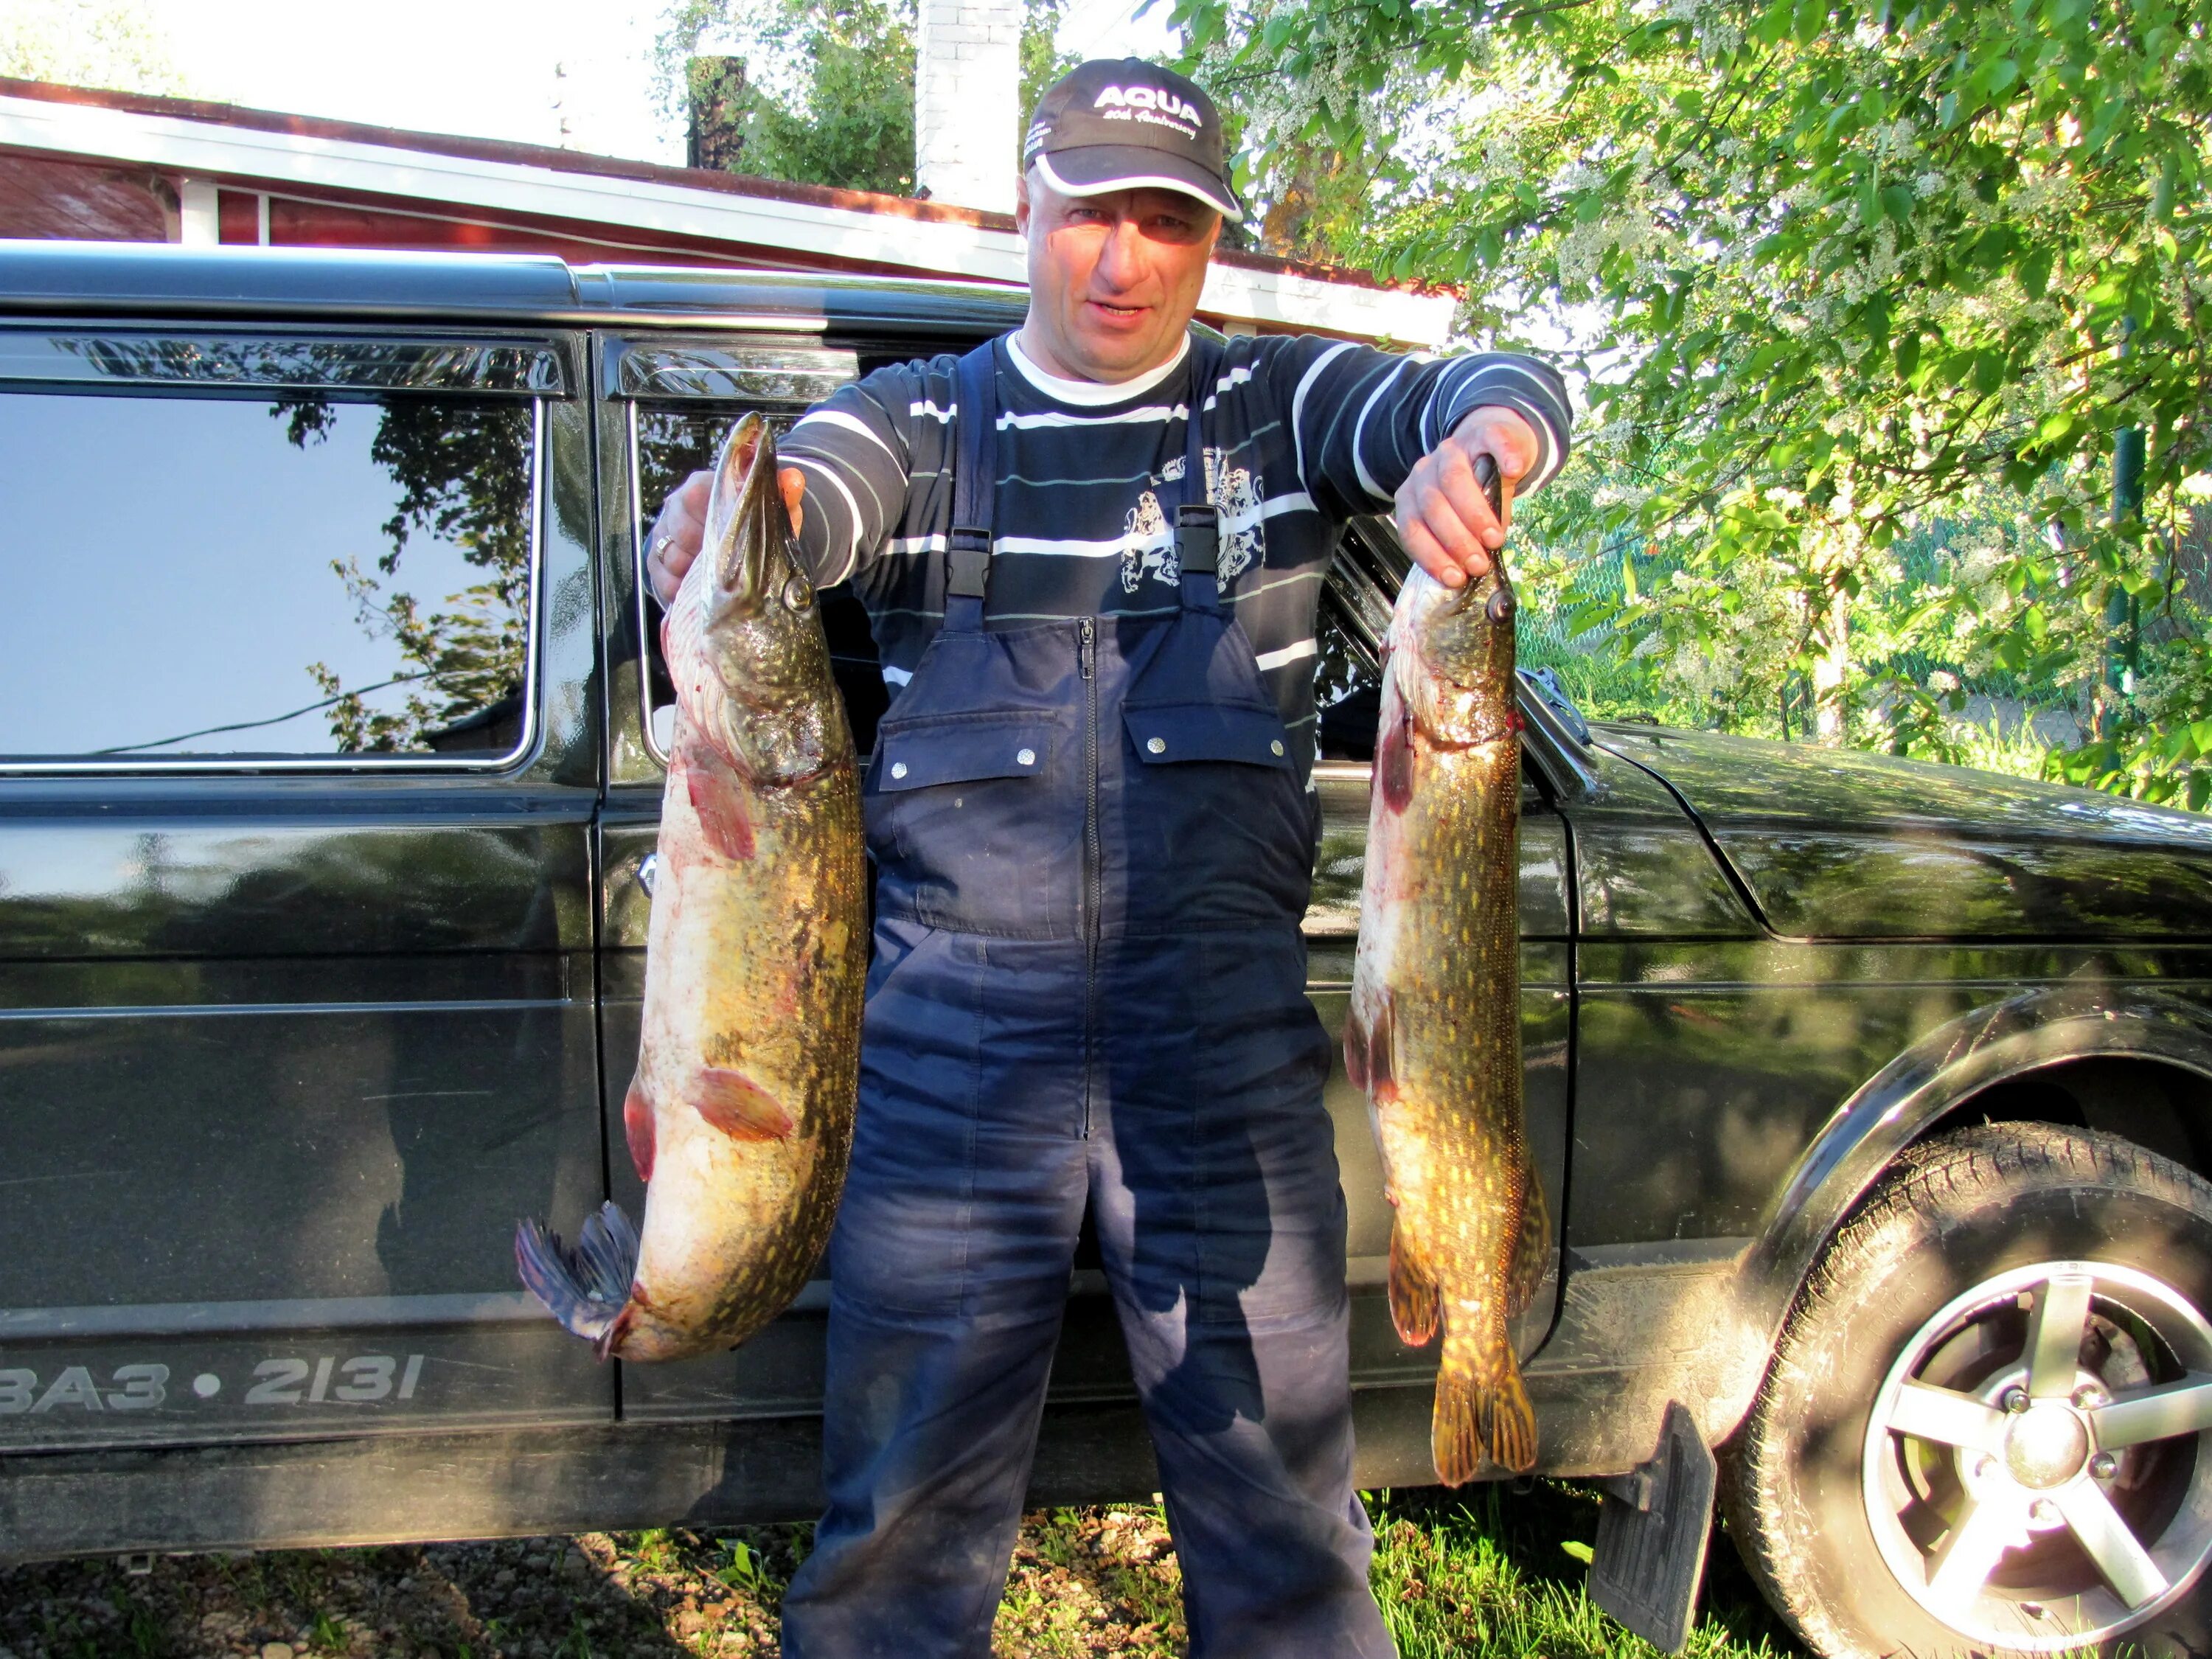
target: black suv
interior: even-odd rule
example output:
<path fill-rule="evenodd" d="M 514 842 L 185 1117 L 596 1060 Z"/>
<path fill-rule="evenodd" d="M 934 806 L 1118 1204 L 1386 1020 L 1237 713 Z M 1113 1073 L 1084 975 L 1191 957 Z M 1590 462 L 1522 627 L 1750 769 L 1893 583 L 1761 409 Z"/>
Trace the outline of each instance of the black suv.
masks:
<path fill-rule="evenodd" d="M 964 347 L 1018 319 L 1003 290 L 867 280 L 567 265 L 548 259 L 14 244 L 0 249 L 0 489 L 8 573 L 0 679 L 0 1558 L 432 1538 L 807 1516 L 816 1510 L 821 1295 L 730 1355 L 664 1367 L 599 1364 L 516 1286 L 514 1221 L 641 1200 L 616 1121 L 635 1056 L 668 690 L 639 583 L 639 526 L 742 410 L 785 417 L 878 362 Z M 1830 1654 L 2207 1640 L 2191 1590 L 2212 1547 L 2212 823 L 2105 797 L 1936 767 L 1582 719 L 1529 686 L 1521 894 L 1528 1121 L 1559 1236 L 1551 1282 L 1518 1327 L 1549 1472 L 1615 1479 L 1598 1565 L 1630 1602 L 1703 1553 L 1711 1443 L 1740 1547 L 1800 1632 Z M 1382 1293 L 1389 1221 L 1364 1103 L 1340 1079 L 1330 1089 L 1350 1212 L 1361 1481 L 1425 1481 L 1433 1358 L 1396 1342 Z M 1139 1496 L 1156 1483 L 1101 1278 L 1078 1271 L 1036 1479 L 1041 1502 Z M 1358 718 L 1331 720 L 1317 781 L 1328 825 L 1309 928 L 1314 1001 L 1340 1022 L 1350 979 L 1368 784 Z M 1327 590 L 1328 686 L 1355 711 L 1404 556 L 1379 522 L 1348 532 Z M 850 599 L 826 608 L 863 747 L 885 696 Z"/>

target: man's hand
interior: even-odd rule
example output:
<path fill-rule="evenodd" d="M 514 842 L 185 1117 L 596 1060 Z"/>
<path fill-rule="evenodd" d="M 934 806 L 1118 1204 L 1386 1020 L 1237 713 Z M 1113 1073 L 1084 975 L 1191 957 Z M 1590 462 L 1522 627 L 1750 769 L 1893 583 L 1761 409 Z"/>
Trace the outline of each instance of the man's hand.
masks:
<path fill-rule="evenodd" d="M 712 471 L 699 471 L 668 495 L 647 538 L 647 573 L 655 595 L 664 606 L 672 602 L 685 574 L 696 560 L 702 544 L 706 515 L 714 478 Z M 803 516 L 804 473 L 795 467 L 783 467 L 778 471 L 777 483 L 791 520 L 794 537 L 799 533 Z"/>
<path fill-rule="evenodd" d="M 1406 550 L 1414 561 L 1446 586 L 1455 587 L 1479 578 L 1492 567 L 1493 553 L 1504 544 L 1515 485 L 1534 467 L 1540 453 L 1536 434 L 1521 414 L 1503 406 L 1484 406 L 1470 411 L 1437 447 L 1416 465 L 1396 493 L 1394 518 Z M 1474 474 L 1474 459 L 1482 453 L 1491 455 L 1504 483 L 1503 520 L 1493 513 Z"/>

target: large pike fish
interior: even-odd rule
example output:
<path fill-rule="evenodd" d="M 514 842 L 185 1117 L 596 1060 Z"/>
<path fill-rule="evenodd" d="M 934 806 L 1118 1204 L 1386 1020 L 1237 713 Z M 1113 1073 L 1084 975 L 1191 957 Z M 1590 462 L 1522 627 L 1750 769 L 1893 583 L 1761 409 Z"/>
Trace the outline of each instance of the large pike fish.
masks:
<path fill-rule="evenodd" d="M 728 1348 L 787 1307 L 820 1256 L 838 1205 L 850 1146 L 867 942 L 861 812 L 853 750 L 811 581 L 794 560 L 773 442 L 763 422 L 747 416 L 719 454 L 703 545 L 667 613 L 662 635 L 679 708 L 664 799 L 647 949 L 641 1058 L 623 1110 L 629 1149 L 647 1189 L 642 1237 L 613 1202 L 586 1219 L 573 1251 L 534 1221 L 521 1224 L 515 1245 L 521 1279 L 568 1329 L 594 1342 L 602 1358 L 665 1360 Z"/>
<path fill-rule="evenodd" d="M 1519 1474 L 1533 1468 L 1538 1450 L 1534 1419 L 1508 1333 L 1508 1321 L 1528 1304 L 1543 1276 L 1550 1226 L 1525 1136 L 1522 1094 L 1516 887 L 1520 744 L 1515 695 L 1514 592 L 1500 566 L 1475 583 L 1448 589 L 1415 567 L 1399 593 L 1386 646 L 1354 986 L 1344 1047 L 1349 1074 L 1370 1099 L 1395 1216 L 1389 1275 L 1389 1304 L 1400 1336 L 1415 1346 L 1443 1334 L 1432 1425 L 1432 1456 L 1440 1480 L 1458 1486 L 1490 1463 Z"/>

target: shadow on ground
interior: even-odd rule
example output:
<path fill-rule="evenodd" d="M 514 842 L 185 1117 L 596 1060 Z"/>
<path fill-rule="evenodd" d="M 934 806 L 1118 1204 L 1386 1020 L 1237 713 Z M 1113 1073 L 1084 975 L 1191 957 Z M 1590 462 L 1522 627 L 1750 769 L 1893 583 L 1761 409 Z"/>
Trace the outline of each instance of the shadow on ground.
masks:
<path fill-rule="evenodd" d="M 586 1655 L 670 1659 L 705 1651 L 774 1653 L 773 1619 L 744 1595 L 678 1559 L 683 1552 L 653 1534 L 617 1540 L 597 1534 L 489 1544 L 264 1553 L 245 1557 L 157 1558 L 150 1571 L 132 1575 L 119 1562 L 98 1560 L 38 1565 L 0 1571 L 0 1653 L 18 1659 L 586 1659 Z M 712 1626 L 739 1639 L 702 1650 L 684 1638 Z"/>

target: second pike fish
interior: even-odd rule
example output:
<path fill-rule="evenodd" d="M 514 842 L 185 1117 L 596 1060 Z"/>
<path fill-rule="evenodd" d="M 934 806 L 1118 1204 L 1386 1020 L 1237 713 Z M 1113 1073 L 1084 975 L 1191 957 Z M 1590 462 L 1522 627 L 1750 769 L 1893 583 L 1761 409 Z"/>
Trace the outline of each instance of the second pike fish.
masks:
<path fill-rule="evenodd" d="M 749 416 L 728 437 L 718 458 L 703 546 L 669 610 L 662 635 L 678 708 L 665 795 L 647 949 L 641 1059 L 623 1113 L 629 1150 L 647 1190 L 642 1238 L 614 1203 L 586 1219 L 573 1251 L 534 1221 L 520 1226 L 516 1255 L 522 1279 L 569 1331 L 593 1341 L 602 1357 L 663 1360 L 729 1348 L 787 1308 L 820 1256 L 838 1206 L 851 1141 L 867 939 L 861 813 L 853 750 L 810 578 L 794 561 L 772 439 L 762 420 Z"/>
<path fill-rule="evenodd" d="M 1358 943 L 1345 1048 L 1350 1076 L 1370 1098 L 1395 1215 L 1389 1278 L 1389 1304 L 1401 1339 L 1419 1346 L 1443 1334 L 1432 1425 L 1432 1457 L 1440 1480 L 1457 1486 L 1491 1464 L 1520 1474 L 1535 1464 L 1537 1429 L 1507 1328 L 1541 1283 L 1549 1249 L 1549 1223 L 1524 1133 L 1519 1012 L 1517 901 L 1520 721 L 1515 699 L 1514 597 L 1501 569 L 1455 590 L 1413 568 L 1400 592 L 1386 646 Z"/>

